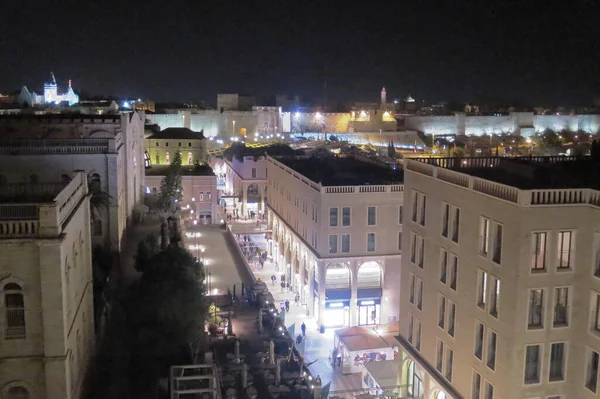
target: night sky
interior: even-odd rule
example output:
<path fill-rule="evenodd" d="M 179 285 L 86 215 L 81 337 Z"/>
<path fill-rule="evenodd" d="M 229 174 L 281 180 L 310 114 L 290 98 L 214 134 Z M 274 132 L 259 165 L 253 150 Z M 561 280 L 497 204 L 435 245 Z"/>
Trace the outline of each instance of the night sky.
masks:
<path fill-rule="evenodd" d="M 276 93 L 295 93 L 316 99 L 323 96 L 326 81 L 328 101 L 352 100 L 376 101 L 382 86 L 387 87 L 389 99 L 411 95 L 419 100 L 492 102 L 514 104 L 587 105 L 600 95 L 600 1 L 496 1 L 393 2 L 324 0 L 318 1 L 213 1 L 199 0 L 177 1 L 49 1 L 23 0 L 0 2 L 0 94 L 26 86 L 39 91 L 53 70 L 62 88 L 70 77 L 76 90 L 94 94 L 149 98 L 156 101 L 204 100 L 214 104 L 218 92 L 252 93 L 259 98 Z M 524 2 L 533 6 L 513 6 Z"/>

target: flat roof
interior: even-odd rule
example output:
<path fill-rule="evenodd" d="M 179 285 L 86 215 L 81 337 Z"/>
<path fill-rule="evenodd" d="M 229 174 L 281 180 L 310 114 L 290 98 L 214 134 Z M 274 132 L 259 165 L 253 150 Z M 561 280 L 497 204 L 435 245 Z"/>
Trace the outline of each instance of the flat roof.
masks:
<path fill-rule="evenodd" d="M 480 157 L 458 158 L 412 158 L 415 160 L 439 167 L 524 190 L 549 189 L 563 189 L 586 188 L 600 190 L 600 164 L 595 164 L 589 156 L 583 157 L 568 157 L 564 156 L 536 157 Z"/>
<path fill-rule="evenodd" d="M 183 176 L 215 176 L 213 169 L 208 165 L 204 164 L 199 166 L 193 165 L 182 165 L 181 167 Z M 166 173 L 170 165 L 153 165 L 150 167 L 145 169 L 145 174 L 148 176 L 164 176 Z"/>
<path fill-rule="evenodd" d="M 351 156 L 332 156 L 323 157 L 317 156 L 289 157 L 274 157 L 280 162 L 311 180 L 324 186 L 347 186 L 370 185 L 379 185 L 402 184 L 404 181 L 404 172 L 401 170 L 396 170 L 356 159 Z"/>

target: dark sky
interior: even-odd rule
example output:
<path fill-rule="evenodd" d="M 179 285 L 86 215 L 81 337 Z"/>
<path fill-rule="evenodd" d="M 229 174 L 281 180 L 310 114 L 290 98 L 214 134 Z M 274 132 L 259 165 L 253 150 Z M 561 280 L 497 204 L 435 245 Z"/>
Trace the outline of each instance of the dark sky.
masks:
<path fill-rule="evenodd" d="M 71 1 L 22 0 L 0 2 L 0 93 L 16 89 L 24 84 L 39 91 L 52 70 L 63 87 L 71 77 L 75 89 L 97 94 L 150 98 L 157 101 L 188 100 L 215 101 L 217 92 L 251 93 L 260 96 L 278 93 L 293 93 L 314 97 L 323 96 L 325 79 L 329 100 L 376 100 L 382 85 L 388 89 L 388 98 L 411 96 L 429 101 L 466 101 L 538 104 L 590 104 L 600 91 L 600 1 L 450 1 L 346 1 L 332 0 L 310 1 L 185 0 Z"/>

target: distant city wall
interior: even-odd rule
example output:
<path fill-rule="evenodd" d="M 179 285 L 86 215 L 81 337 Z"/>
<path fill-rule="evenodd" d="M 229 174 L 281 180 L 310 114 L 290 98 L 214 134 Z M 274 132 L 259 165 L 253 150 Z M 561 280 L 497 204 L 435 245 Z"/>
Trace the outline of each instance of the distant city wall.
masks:
<path fill-rule="evenodd" d="M 321 133 L 311 132 L 313 133 L 292 134 L 293 137 L 303 137 L 310 140 L 321 140 L 328 139 L 334 136 L 340 141 L 346 141 L 351 144 L 360 145 L 371 144 L 377 146 L 387 146 L 392 140 L 396 147 L 413 149 L 415 146 L 422 148 L 424 143 L 415 131 L 396 131 L 394 132 L 375 132 L 353 133 L 339 133 L 333 132 Z"/>
<path fill-rule="evenodd" d="M 582 131 L 591 134 L 600 133 L 600 115 L 535 115 L 530 112 L 513 112 L 508 115 L 490 116 L 469 116 L 459 112 L 453 116 L 405 116 L 400 124 L 406 129 L 419 131 L 429 134 L 459 134 L 475 135 L 492 134 L 527 134 L 532 131 L 539 132 L 549 129 L 556 131 L 567 130 L 575 132 Z"/>

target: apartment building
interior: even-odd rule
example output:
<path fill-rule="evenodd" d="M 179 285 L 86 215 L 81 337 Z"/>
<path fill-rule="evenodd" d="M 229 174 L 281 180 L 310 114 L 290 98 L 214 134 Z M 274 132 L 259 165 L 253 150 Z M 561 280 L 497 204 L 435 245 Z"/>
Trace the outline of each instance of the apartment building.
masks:
<path fill-rule="evenodd" d="M 96 215 L 92 232 L 93 245 L 101 245 L 120 250 L 124 232 L 143 196 L 145 162 L 149 161 L 144 156 L 144 114 L 139 112 L 124 112 L 116 115 L 85 115 L 63 114 L 25 115 L 0 115 L 0 184 L 33 183 L 40 181 L 68 181 L 72 172 L 78 170 L 86 171 L 91 184 L 97 185 L 111 197 L 109 210 Z"/>
<path fill-rule="evenodd" d="M 401 336 L 400 365 L 402 383 L 409 385 L 408 393 L 417 398 L 530 399 L 579 399 L 594 398 L 599 396 L 600 332 L 600 189 L 597 165 L 590 160 L 561 157 L 529 158 L 448 158 L 407 160 L 405 166 L 406 211 L 404 215 L 404 246 L 409 253 L 403 258 L 400 295 Z"/>
<path fill-rule="evenodd" d="M 47 180 L 34 184 L 5 184 L 0 191 L 0 398 L 68 399 L 80 397 L 85 372 L 94 347 L 94 320 L 92 290 L 91 231 L 87 174 L 79 172 L 72 175 L 69 183 L 55 183 Z"/>
<path fill-rule="evenodd" d="M 306 156 L 266 157 L 267 169 L 268 223 L 272 230 L 272 238 L 269 242 L 269 252 L 296 292 L 300 294 L 302 303 L 321 326 L 329 327 L 386 324 L 396 322 L 398 315 L 400 264 L 402 249 L 403 173 L 357 160 L 351 157 L 336 157 L 332 156 L 323 158 Z"/>
<path fill-rule="evenodd" d="M 232 209 L 236 209 L 240 217 L 248 216 L 250 212 L 254 212 L 259 215 L 263 214 L 265 210 L 267 183 L 266 178 L 267 168 L 266 155 L 243 155 L 230 159 L 225 159 L 215 164 L 215 169 L 221 172 L 224 176 L 223 198 Z"/>

